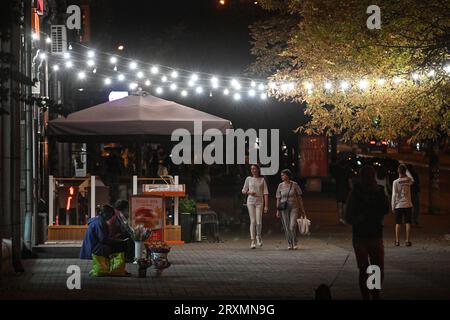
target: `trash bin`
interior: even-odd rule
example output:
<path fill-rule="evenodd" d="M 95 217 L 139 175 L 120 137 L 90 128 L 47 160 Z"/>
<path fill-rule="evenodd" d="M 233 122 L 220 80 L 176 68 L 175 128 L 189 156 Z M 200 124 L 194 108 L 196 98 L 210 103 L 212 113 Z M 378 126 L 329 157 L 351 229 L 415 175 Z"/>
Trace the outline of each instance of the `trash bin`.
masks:
<path fill-rule="evenodd" d="M 181 213 L 180 217 L 181 229 L 181 240 L 185 242 L 186 243 L 192 242 L 193 237 L 194 225 L 194 220 L 195 216 L 193 214 L 189 213 Z"/>

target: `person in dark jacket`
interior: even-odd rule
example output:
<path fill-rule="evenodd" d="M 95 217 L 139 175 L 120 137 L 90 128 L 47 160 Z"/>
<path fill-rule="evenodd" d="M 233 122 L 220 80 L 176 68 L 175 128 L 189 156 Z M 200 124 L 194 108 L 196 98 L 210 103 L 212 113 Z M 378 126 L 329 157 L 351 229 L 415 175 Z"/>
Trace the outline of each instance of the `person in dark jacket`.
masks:
<path fill-rule="evenodd" d="M 88 220 L 88 228 L 85 235 L 80 253 L 80 259 L 92 259 L 92 254 L 99 256 L 107 257 L 113 253 L 121 251 L 119 248 L 123 247 L 123 240 L 114 238 L 109 235 L 108 226 L 108 222 L 115 216 L 115 212 L 114 208 L 108 205 L 104 205 L 99 215 Z"/>
<path fill-rule="evenodd" d="M 380 268 L 382 284 L 384 273 L 384 256 L 383 233 L 383 223 L 384 217 L 389 211 L 389 201 L 386 195 L 383 187 L 378 185 L 376 181 L 374 168 L 370 166 L 364 166 L 360 171 L 360 179 L 350 193 L 347 201 L 346 222 L 352 225 L 353 245 L 359 271 L 359 286 L 364 300 L 374 299 L 375 300 L 380 299 L 380 290 L 377 289 L 369 290 L 367 286 L 367 278 L 368 280 L 367 268 L 371 265 L 375 265 Z"/>

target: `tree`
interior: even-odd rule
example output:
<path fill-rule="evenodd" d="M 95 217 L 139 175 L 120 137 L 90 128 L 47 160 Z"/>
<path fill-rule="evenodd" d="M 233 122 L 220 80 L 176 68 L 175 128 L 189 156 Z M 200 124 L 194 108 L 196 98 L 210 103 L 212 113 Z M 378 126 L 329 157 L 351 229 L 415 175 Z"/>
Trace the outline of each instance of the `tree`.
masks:
<path fill-rule="evenodd" d="M 272 21 L 278 19 L 279 24 L 285 24 L 286 15 L 297 21 L 294 30 L 289 23 L 285 28 L 279 25 L 272 31 L 286 33 L 283 49 L 274 53 L 266 40 L 267 31 L 261 27 L 266 22 L 258 22 L 250 28 L 253 41 L 252 53 L 257 54 L 257 61 L 250 69 L 260 74 L 267 62 L 276 61 L 278 70 L 267 75 L 273 83 L 270 89 L 274 96 L 283 100 L 289 99 L 307 102 L 306 114 L 312 119 L 306 126 L 300 126 L 299 130 L 308 134 L 340 135 L 345 141 L 362 142 L 372 139 L 395 140 L 406 137 L 412 142 L 427 142 L 429 147 L 430 183 L 430 194 L 436 195 L 439 167 L 437 145 L 450 133 L 449 82 L 449 54 L 450 4 L 443 0 L 382 0 L 377 3 L 381 11 L 381 29 L 369 29 L 366 23 L 371 14 L 366 13 L 372 1 L 360 0 L 325 0 L 321 1 L 307 0 L 264 0 L 258 2 L 265 8 L 273 13 Z M 430 197 L 430 212 L 436 212 L 435 199 Z M 278 56 L 281 61 L 273 59 L 274 54 Z M 287 81 L 293 84 L 282 86 Z"/>

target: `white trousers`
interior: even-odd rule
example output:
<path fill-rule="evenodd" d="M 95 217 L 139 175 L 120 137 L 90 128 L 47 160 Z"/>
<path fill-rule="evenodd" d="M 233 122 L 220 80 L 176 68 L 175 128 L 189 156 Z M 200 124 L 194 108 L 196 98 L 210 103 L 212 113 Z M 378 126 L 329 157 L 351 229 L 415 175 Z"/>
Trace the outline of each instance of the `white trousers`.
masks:
<path fill-rule="evenodd" d="M 250 235 L 252 240 L 255 240 L 257 235 L 257 237 L 261 237 L 262 223 L 263 204 L 247 204 L 250 220 Z"/>

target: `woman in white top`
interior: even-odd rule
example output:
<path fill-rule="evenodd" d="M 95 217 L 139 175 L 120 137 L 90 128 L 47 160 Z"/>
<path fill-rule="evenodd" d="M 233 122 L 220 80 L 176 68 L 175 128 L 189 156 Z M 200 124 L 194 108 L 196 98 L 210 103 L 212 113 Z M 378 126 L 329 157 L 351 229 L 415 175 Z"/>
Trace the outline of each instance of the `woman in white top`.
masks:
<path fill-rule="evenodd" d="M 247 206 L 250 218 L 251 249 L 255 249 L 257 244 L 260 248 L 262 245 L 261 231 L 262 229 L 262 213 L 268 213 L 268 188 L 265 179 L 260 174 L 260 167 L 254 163 L 251 167 L 251 176 L 247 177 L 245 181 L 242 193 L 247 195 Z"/>

